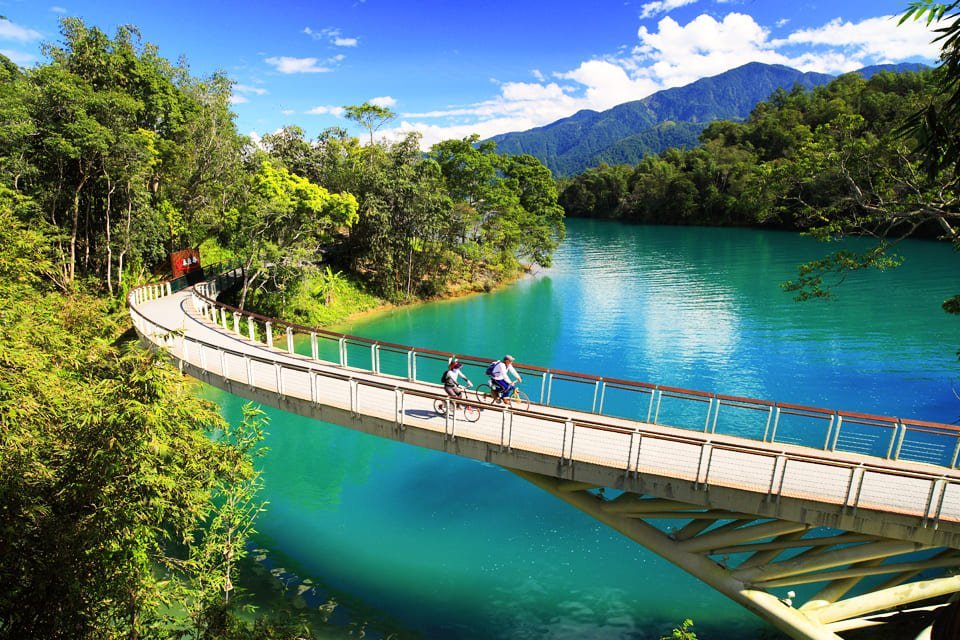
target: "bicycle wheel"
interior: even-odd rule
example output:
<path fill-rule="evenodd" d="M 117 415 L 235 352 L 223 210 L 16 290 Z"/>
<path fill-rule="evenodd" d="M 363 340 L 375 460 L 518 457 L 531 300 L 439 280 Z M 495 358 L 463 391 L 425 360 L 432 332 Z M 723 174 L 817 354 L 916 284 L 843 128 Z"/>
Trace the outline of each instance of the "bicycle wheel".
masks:
<path fill-rule="evenodd" d="M 524 411 L 528 411 L 530 407 L 530 402 L 529 397 L 525 393 L 518 389 L 515 389 L 510 399 L 510 403 L 512 408 Z"/>
<path fill-rule="evenodd" d="M 442 399 L 436 399 L 434 403 L 434 407 L 436 414 L 442 416 L 446 415 L 447 408 L 446 401 Z"/>
<path fill-rule="evenodd" d="M 498 400 L 498 399 L 489 384 L 482 384 L 477 387 L 476 392 L 477 401 L 484 404 L 492 404 Z"/>
<path fill-rule="evenodd" d="M 467 421 L 471 422 L 475 422 L 479 419 L 480 415 L 480 408 L 476 406 L 472 405 L 463 405 L 464 416 Z"/>

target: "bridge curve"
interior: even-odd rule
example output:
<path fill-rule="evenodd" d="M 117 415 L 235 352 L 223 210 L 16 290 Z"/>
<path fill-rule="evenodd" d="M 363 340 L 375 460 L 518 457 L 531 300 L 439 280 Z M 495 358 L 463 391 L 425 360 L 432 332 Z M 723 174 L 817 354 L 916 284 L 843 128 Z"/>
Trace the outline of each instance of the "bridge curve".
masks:
<path fill-rule="evenodd" d="M 133 324 L 144 342 L 165 352 L 189 375 L 253 401 L 394 440 L 498 464 L 535 483 L 684 568 L 796 638 L 836 638 L 839 631 L 860 625 L 865 614 L 960 590 L 960 578 L 951 575 L 927 580 L 930 571 L 960 567 L 960 472 L 955 468 L 960 438 L 954 426 L 788 405 L 531 367 L 520 370 L 540 377 L 541 393 L 529 412 L 485 405 L 477 422 L 463 421 L 459 411 L 436 413 L 434 401 L 447 398 L 439 385 L 423 382 L 424 363 L 443 364 L 452 354 L 385 343 L 289 324 L 218 303 L 217 294 L 242 274 L 238 269 L 228 269 L 216 278 L 181 290 L 177 281 L 137 288 L 127 297 Z M 782 414 L 828 424 L 822 450 L 779 441 L 773 437 Z M 595 384 L 592 411 L 550 406 L 551 383 L 557 376 Z M 758 441 L 716 431 L 721 409 L 765 413 L 764 437 Z M 646 420 L 600 414 L 607 391 L 627 389 L 648 398 Z M 693 430 L 655 423 L 664 399 L 684 399 L 706 409 Z M 881 457 L 836 449 L 844 426 L 882 433 Z M 927 434 L 949 461 L 941 464 L 899 459 L 912 433 Z M 798 610 L 779 593 L 792 586 L 819 583 L 826 585 Z M 863 578 L 890 575 L 881 588 L 845 598 Z M 687 521 L 675 533 L 665 534 L 647 520 Z M 366 368 L 349 365 L 358 347 L 369 352 Z M 403 373 L 386 373 L 385 359 L 405 361 Z M 483 359 L 458 356 L 469 364 L 484 365 Z M 750 554 L 734 566 L 726 557 Z M 824 536 L 823 526 L 841 532 Z"/>

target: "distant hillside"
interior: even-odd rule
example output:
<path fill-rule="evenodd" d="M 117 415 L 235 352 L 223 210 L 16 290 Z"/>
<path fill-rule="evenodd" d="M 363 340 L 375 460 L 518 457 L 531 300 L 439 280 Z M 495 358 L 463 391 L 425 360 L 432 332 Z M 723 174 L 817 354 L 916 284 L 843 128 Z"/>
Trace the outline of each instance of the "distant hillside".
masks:
<path fill-rule="evenodd" d="M 698 136 L 709 122 L 722 119 L 741 120 L 747 117 L 754 106 L 780 88 L 788 90 L 797 85 L 808 88 L 826 84 L 836 76 L 802 72 L 785 66 L 750 63 L 716 76 L 699 80 L 686 86 L 661 91 L 641 100 L 625 103 L 602 112 L 585 110 L 545 126 L 526 131 L 499 135 L 492 138 L 501 154 L 531 154 L 546 164 L 556 176 L 574 175 L 603 162 L 610 164 L 634 164 L 649 153 L 657 153 L 669 147 L 690 147 L 698 145 Z M 881 71 L 913 71 L 926 67 L 916 64 L 868 66 L 859 72 L 868 77 Z"/>
<path fill-rule="evenodd" d="M 894 64 L 874 65 L 862 68 L 855 71 L 868 79 L 880 72 L 905 73 L 906 72 L 918 72 L 931 68 L 923 63 L 901 63 L 899 64 Z"/>

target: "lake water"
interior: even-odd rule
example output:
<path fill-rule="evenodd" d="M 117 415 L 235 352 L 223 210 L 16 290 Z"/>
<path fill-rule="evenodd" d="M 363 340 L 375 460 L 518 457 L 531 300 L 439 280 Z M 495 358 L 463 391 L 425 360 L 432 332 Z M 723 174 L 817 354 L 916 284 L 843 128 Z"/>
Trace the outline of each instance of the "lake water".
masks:
<path fill-rule="evenodd" d="M 957 376 L 958 319 L 939 310 L 943 300 L 959 291 L 956 254 L 949 245 L 916 241 L 901 246 L 902 268 L 849 275 L 833 300 L 798 303 L 778 285 L 796 275 L 796 266 L 833 248 L 793 234 L 736 229 L 624 226 L 617 223 L 574 220 L 552 266 L 495 293 L 397 310 L 368 318 L 338 329 L 382 340 L 493 358 L 512 353 L 520 363 L 791 403 L 949 423 L 960 417 Z M 271 417 L 264 470 L 268 511 L 259 521 L 255 546 L 266 550 L 263 565 L 293 586 L 310 579 L 298 604 L 312 608 L 332 597 L 340 604 L 326 628 L 329 636 L 357 635 L 362 626 L 368 638 L 502 639 L 658 638 L 688 616 L 707 638 L 780 637 L 748 613 L 678 569 L 503 469 L 268 410 Z M 231 419 L 239 415 L 241 399 L 208 389 Z"/>

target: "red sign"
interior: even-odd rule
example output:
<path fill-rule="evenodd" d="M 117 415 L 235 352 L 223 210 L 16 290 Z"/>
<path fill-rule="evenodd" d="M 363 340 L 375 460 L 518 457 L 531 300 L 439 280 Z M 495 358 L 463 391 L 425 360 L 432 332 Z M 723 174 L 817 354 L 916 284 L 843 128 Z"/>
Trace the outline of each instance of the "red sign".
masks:
<path fill-rule="evenodd" d="M 180 277 L 196 271 L 201 270 L 201 266 L 199 253 L 193 249 L 186 249 L 170 254 L 171 267 L 174 278 Z"/>

